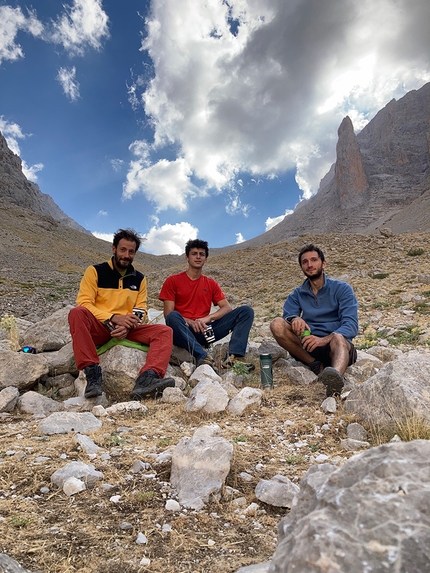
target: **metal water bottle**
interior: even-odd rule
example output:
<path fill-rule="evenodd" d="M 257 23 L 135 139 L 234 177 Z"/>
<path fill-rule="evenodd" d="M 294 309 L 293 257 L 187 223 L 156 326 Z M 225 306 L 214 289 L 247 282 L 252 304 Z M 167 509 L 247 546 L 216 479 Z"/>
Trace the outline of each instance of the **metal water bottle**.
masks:
<path fill-rule="evenodd" d="M 260 354 L 260 368 L 261 382 L 263 389 L 272 389 L 273 387 L 272 359 L 271 354 Z"/>

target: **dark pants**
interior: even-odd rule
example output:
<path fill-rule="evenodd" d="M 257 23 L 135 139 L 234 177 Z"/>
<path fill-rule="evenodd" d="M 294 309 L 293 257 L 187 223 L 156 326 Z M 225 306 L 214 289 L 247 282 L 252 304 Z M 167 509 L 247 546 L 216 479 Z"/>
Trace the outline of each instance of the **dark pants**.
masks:
<path fill-rule="evenodd" d="M 330 349 L 330 345 L 328 344 L 321 347 L 314 348 L 316 349 L 309 353 L 314 359 L 319 361 L 323 363 L 324 367 L 331 366 Z M 349 359 L 348 366 L 349 366 L 355 363 L 357 359 L 357 352 L 353 344 L 349 343 L 350 344 L 349 353 Z M 290 352 L 290 355 L 298 361 L 301 361 L 294 356 Z"/>
<path fill-rule="evenodd" d="M 215 320 L 210 323 L 214 332 L 215 340 L 220 340 L 232 332 L 231 338 L 229 344 L 229 354 L 233 354 L 245 357 L 249 333 L 254 317 L 254 310 L 250 307 L 245 305 L 237 308 L 229 312 L 218 320 Z M 197 361 L 205 357 L 207 353 L 206 349 L 208 345 L 203 334 L 194 332 L 193 329 L 188 326 L 180 313 L 176 311 L 172 311 L 166 317 L 166 324 L 172 328 L 173 332 L 173 343 L 177 346 L 184 348 L 194 356 Z"/>

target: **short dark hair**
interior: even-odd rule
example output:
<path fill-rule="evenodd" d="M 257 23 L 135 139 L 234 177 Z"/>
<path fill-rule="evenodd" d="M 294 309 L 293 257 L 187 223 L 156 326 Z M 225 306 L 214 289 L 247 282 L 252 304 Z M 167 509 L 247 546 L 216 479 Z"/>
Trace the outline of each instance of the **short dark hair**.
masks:
<path fill-rule="evenodd" d="M 301 265 L 301 259 L 303 254 L 307 252 L 311 252 L 313 251 L 317 252 L 318 255 L 322 262 L 324 262 L 325 258 L 324 254 L 320 248 L 312 244 L 308 244 L 301 249 L 298 256 L 298 260 L 300 267 Z"/>
<path fill-rule="evenodd" d="M 190 251 L 190 250 L 194 248 L 203 249 L 205 250 L 206 258 L 209 256 L 208 242 L 199 239 L 195 239 L 193 240 L 189 240 L 186 244 L 185 249 L 185 253 L 188 258 Z"/>
<path fill-rule="evenodd" d="M 114 234 L 113 241 L 113 247 L 117 247 L 121 239 L 126 239 L 127 241 L 131 241 L 136 243 L 136 252 L 139 248 L 142 240 L 137 233 L 137 232 L 132 229 L 120 229 Z"/>

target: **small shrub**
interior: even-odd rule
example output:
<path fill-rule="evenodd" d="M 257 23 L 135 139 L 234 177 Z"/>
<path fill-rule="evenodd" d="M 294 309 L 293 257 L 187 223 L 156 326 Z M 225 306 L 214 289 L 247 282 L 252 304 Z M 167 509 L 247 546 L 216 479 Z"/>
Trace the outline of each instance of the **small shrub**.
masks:
<path fill-rule="evenodd" d="M 240 376 L 244 376 L 248 374 L 248 368 L 244 362 L 235 362 L 232 368 L 232 370 L 236 375 Z"/>
<path fill-rule="evenodd" d="M 157 493 L 155 491 L 151 490 L 143 490 L 138 492 L 137 491 L 136 498 L 138 502 L 145 503 L 149 501 L 150 501 L 156 497 L 157 497 Z"/>
<path fill-rule="evenodd" d="M 21 516 L 13 516 L 10 521 L 11 525 L 16 528 L 21 528 L 25 527 L 29 524 L 30 520 Z"/>
<path fill-rule="evenodd" d="M 232 440 L 237 443 L 240 442 L 246 442 L 247 440 L 245 436 L 244 435 L 240 435 L 238 436 L 233 438 Z"/>
<path fill-rule="evenodd" d="M 305 462 L 305 460 L 304 456 L 300 455 L 292 455 L 286 458 L 286 462 L 291 465 L 297 465 L 301 464 Z"/>
<path fill-rule="evenodd" d="M 415 344 L 419 341 L 419 337 L 423 334 L 423 330 L 419 326 L 415 325 L 408 325 L 410 326 L 400 328 L 394 335 L 387 338 L 390 343 L 394 345 L 405 344 L 410 345 Z"/>
<path fill-rule="evenodd" d="M 419 256 L 425 253 L 423 248 L 411 248 L 406 254 L 409 256 Z"/>
<path fill-rule="evenodd" d="M 375 279 L 383 279 L 388 277 L 390 275 L 387 273 L 376 273 L 370 278 Z"/>
<path fill-rule="evenodd" d="M 109 446 L 119 446 L 124 444 L 125 443 L 125 439 L 119 436 L 117 433 L 114 432 L 106 438 L 106 444 Z"/>

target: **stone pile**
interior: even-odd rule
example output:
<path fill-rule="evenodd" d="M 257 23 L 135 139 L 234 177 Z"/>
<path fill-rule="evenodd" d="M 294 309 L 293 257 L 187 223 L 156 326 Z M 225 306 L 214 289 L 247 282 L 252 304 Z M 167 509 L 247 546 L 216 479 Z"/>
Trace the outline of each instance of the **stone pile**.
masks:
<path fill-rule="evenodd" d="M 262 504 L 292 510 L 279 524 L 279 542 L 271 562 L 245 567 L 240 572 L 278 573 L 299 570 L 303 572 L 346 570 L 353 573 L 361 571 L 365 563 L 372 563 L 372 571 L 378 572 L 402 562 L 408 563 L 408 571 L 424 571 L 430 564 L 427 508 L 429 475 L 428 471 L 429 442 L 419 441 L 408 444 L 398 442 L 370 449 L 366 430 L 359 422 L 351 422 L 347 428 L 347 437 L 340 444 L 346 452 L 367 450 L 339 467 L 330 463 L 324 455 L 315 455 L 314 463 L 299 485 L 280 473 L 259 480 L 254 491 L 256 502 L 249 503 L 240 490 L 226 486 L 226 478 L 231 470 L 233 447 L 221 434 L 218 425 L 200 425 L 191 436 L 182 438 L 148 463 L 136 457 L 130 472 L 155 477 L 159 466 L 170 467 L 170 482 L 161 486 L 166 492 L 166 512 L 201 511 L 212 500 L 229 499 L 245 516 L 260 515 Z M 51 484 L 42 494 L 48 495 L 52 489 L 60 489 L 65 497 L 84 495 L 87 489 L 112 490 L 111 503 L 120 503 L 121 495 L 114 495 L 115 486 L 104 481 L 103 472 L 96 468 L 100 463 L 107 464 L 114 454 L 97 445 L 88 435 L 102 427 L 105 420 L 134 410 L 148 415 L 148 403 L 129 402 L 128 397 L 138 371 L 146 356 L 144 351 L 117 345 L 100 356 L 105 378 L 103 396 L 88 400 L 83 397 L 85 377 L 76 371 L 67 324 L 68 306 L 39 322 L 18 321 L 20 344 L 30 344 L 41 351 L 35 355 L 14 351 L 5 331 L 0 344 L 0 411 L 4 421 L 16 410 L 38 419 L 37 432 L 39 436 L 70 434 L 91 462 L 65 462 L 51 474 Z M 426 349 L 404 352 L 384 346 L 377 346 L 359 353 L 357 362 L 347 370 L 345 388 L 341 397 L 345 410 L 366 424 L 377 423 L 387 427 L 411 418 L 430 422 L 430 354 Z M 207 365 L 196 368 L 183 350 L 174 349 L 168 373 L 176 379 L 176 387 L 166 389 L 161 400 L 164 405 L 181 406 L 184 412 L 202 413 L 206 416 L 223 412 L 232 419 L 260 410 L 265 391 L 256 386 L 247 386 L 244 378 L 230 371 L 221 376 Z M 292 359 L 268 336 L 260 342 L 250 342 L 246 359 L 257 364 L 260 352 L 273 354 L 275 377 L 297 386 L 310 386 L 316 379 L 312 372 Z M 336 411 L 338 404 L 333 397 L 322 401 L 321 410 L 329 414 Z M 146 544 L 144 531 L 137 531 L 135 542 Z M 244 471 L 239 477 L 244 483 L 254 477 Z M 393 515 L 393 526 L 377 527 Z M 222 343 L 213 349 L 216 357 L 225 350 Z M 6 456 L 18 455 L 14 450 L 8 450 Z M 10 570 L 18 566 L 9 561 Z M 408 526 L 411 514 L 414 527 Z"/>

